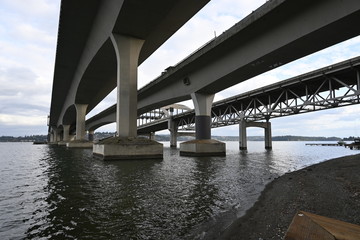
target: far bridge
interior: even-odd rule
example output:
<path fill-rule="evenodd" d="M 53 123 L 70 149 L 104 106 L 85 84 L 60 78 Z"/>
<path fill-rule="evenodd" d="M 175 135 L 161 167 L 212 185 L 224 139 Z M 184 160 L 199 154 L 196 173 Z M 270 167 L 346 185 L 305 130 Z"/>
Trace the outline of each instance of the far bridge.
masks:
<path fill-rule="evenodd" d="M 222 127 L 232 125 L 239 124 L 240 149 L 246 149 L 246 127 L 261 127 L 265 129 L 265 148 L 271 148 L 271 123 L 268 121 L 273 118 L 281 117 L 347 106 L 360 103 L 360 57 L 356 57 L 351 59 L 292 78 L 270 85 L 216 102 L 212 106 L 211 115 L 212 119 L 211 124 L 212 128 Z M 176 134 L 180 131 L 195 131 L 195 110 L 184 111 L 184 109 L 180 109 L 173 106 L 169 106 L 142 114 L 138 118 L 138 134 L 143 135 L 162 130 L 169 129 L 172 136 L 171 146 L 176 146 Z M 92 118 L 87 121 L 87 124 L 91 124 Z"/>

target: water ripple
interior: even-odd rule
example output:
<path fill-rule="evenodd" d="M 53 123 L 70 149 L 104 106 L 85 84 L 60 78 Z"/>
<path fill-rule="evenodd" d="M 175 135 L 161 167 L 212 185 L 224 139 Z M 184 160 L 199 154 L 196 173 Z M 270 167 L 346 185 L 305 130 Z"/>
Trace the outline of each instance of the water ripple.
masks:
<path fill-rule="evenodd" d="M 227 146 L 227 156 L 202 158 L 179 157 L 178 150 L 165 148 L 163 160 L 105 162 L 93 159 L 91 150 L 81 149 L 67 149 L 59 146 L 33 145 L 26 143 L 0 143 L 0 219 L 0 239 L 191 239 L 204 237 L 204 232 L 220 230 L 250 207 L 266 184 L 277 176 L 322 160 L 353 153 L 343 148 L 319 149 L 306 149 L 298 143 L 274 143 L 274 151 L 263 151 L 263 143 L 249 143 L 249 152 L 239 152 L 237 143 L 229 142 Z"/>

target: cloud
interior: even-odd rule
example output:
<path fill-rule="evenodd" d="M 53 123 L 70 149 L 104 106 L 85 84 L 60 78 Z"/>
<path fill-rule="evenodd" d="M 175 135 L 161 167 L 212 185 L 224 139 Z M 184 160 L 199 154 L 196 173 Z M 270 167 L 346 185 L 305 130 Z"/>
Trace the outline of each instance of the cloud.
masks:
<path fill-rule="evenodd" d="M 0 135 L 10 131 L 19 132 L 12 127 L 16 125 L 20 129 L 22 125 L 28 133 L 36 134 L 35 130 L 42 129 L 43 134 L 47 132 L 46 119 L 49 112 L 54 65 L 60 0 L 55 1 L 51 0 L 29 0 L 25 2 L 21 0 L 2 0 L 0 4 L 0 100 Z"/>
<path fill-rule="evenodd" d="M 48 18 L 50 22 L 55 20 L 51 18 L 58 13 L 59 9 L 59 5 L 60 1 L 58 0 L 26 0 L 26 3 L 22 0 L 2 0 L 2 4 L 3 8 L 8 14 L 9 15 L 18 16 L 16 15 L 21 15 L 25 18 L 32 18 L 36 16 L 40 18 Z"/>
<path fill-rule="evenodd" d="M 0 121 L 1 125 L 8 125 L 15 126 L 22 125 L 33 126 L 42 125 L 42 124 L 46 125 L 47 117 L 48 116 L 24 116 L 5 114 L 0 114 Z"/>
<path fill-rule="evenodd" d="M 46 119 L 50 106 L 59 14 L 60 0 L 25 0 L 1 0 L 0 5 L 0 127 L 0 135 L 16 135 L 47 133 Z M 263 0 L 244 1 L 234 0 L 215 0 L 210 2 L 203 9 L 148 59 L 140 66 L 138 75 L 139 79 L 138 86 L 141 87 L 160 75 L 163 70 L 169 66 L 174 65 L 214 37 L 219 35 L 267 1 Z M 360 51 L 360 36 L 280 67 L 227 89 L 215 95 L 216 101 L 301 74 L 334 63 L 359 55 Z M 353 135 L 360 123 L 358 115 L 360 111 L 360 106 L 352 106 L 343 108 L 305 114 L 283 118 L 273 119 L 273 135 L 327 135 L 331 134 L 343 136 Z M 108 107 L 116 103 L 116 89 L 87 116 L 88 118 Z M 238 135 L 238 125 L 211 130 L 214 135 Z M 248 134 L 263 135 L 263 129 L 251 128 Z M 115 131 L 115 124 L 98 129 L 101 131 Z M 185 101 L 186 105 L 193 107 L 192 101 Z M 327 123 L 321 127 L 322 122 Z"/>
<path fill-rule="evenodd" d="M 175 65 L 206 43 L 215 37 L 215 33 L 218 35 L 225 31 L 265 2 L 262 0 L 247 1 L 229 0 L 222 0 L 220 1 L 211 1 L 180 29 L 147 60 L 139 67 L 139 82 L 138 86 L 141 87 L 156 78 L 165 69 L 169 66 Z"/>
<path fill-rule="evenodd" d="M 56 41 L 56 37 L 49 34 L 48 32 L 41 29 L 37 28 L 32 25 L 28 23 L 19 23 L 13 30 L 12 35 L 19 41 L 29 42 L 33 42 L 39 45 L 47 44 L 48 45 L 53 45 L 54 41 Z"/>

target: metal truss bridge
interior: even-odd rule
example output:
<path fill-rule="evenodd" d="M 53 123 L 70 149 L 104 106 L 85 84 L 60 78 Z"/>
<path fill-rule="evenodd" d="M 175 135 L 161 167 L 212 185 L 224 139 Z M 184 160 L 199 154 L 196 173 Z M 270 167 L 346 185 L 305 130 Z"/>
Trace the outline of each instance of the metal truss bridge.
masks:
<path fill-rule="evenodd" d="M 247 122 L 253 122 L 292 115 L 346 106 L 360 103 L 360 56 L 352 59 L 320 69 L 264 87 L 222 100 L 214 103 L 212 107 L 212 128 L 220 127 L 238 124 L 243 120 Z M 177 125 L 179 130 L 195 130 L 195 111 L 182 108 L 169 106 L 140 115 L 138 119 L 138 133 L 147 133 L 168 129 L 168 122 L 171 118 Z"/>

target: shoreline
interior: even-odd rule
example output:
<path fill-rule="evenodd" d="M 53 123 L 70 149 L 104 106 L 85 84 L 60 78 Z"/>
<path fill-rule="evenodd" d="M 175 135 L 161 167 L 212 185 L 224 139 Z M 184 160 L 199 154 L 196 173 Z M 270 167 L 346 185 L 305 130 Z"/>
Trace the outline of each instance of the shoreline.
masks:
<path fill-rule="evenodd" d="M 251 208 L 246 211 L 245 215 L 237 219 L 228 227 L 224 231 L 205 235 L 203 239 L 207 240 L 218 239 L 230 240 L 237 239 L 252 240 L 267 239 L 282 239 L 284 236 L 293 218 L 297 211 L 301 210 L 351 223 L 360 225 L 360 154 L 356 154 L 327 160 L 281 176 L 268 183 L 258 199 Z"/>

